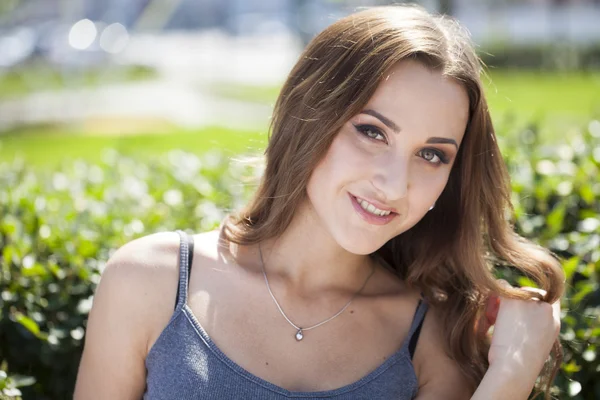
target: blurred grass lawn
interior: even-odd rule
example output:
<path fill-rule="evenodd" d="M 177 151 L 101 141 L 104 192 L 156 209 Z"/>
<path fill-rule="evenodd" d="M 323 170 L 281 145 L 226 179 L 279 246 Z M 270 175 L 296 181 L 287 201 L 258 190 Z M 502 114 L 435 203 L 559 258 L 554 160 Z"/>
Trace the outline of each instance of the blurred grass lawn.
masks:
<path fill-rule="evenodd" d="M 49 68 L 48 65 L 32 63 L 23 67 L 5 72 L 0 71 L 0 100 L 24 96 L 34 91 L 50 91 L 64 89 L 73 89 L 83 87 L 96 87 L 103 84 L 127 81 L 145 80 L 156 77 L 156 73 L 153 69 L 143 66 L 111 66 L 99 68 L 83 69 L 63 69 Z"/>
<path fill-rule="evenodd" d="M 180 149 L 197 154 L 201 154 L 211 150 L 220 150 L 226 157 L 249 152 L 257 154 L 264 149 L 266 142 L 266 133 L 238 131 L 219 127 L 208 127 L 197 130 L 189 130 L 174 128 L 164 133 L 148 133 L 119 135 L 85 134 L 75 131 L 66 131 L 59 127 L 33 127 L 29 129 L 21 129 L 0 139 L 0 161 L 9 161 L 17 157 L 23 158 L 25 162 L 39 168 L 46 168 L 56 166 L 62 162 L 74 159 L 83 159 L 89 162 L 99 162 L 102 158 L 105 150 L 111 148 L 122 154 L 137 157 L 143 159 L 175 149 Z"/>
<path fill-rule="evenodd" d="M 495 118 L 499 117 L 508 112 L 517 116 L 519 120 L 553 122 L 556 118 L 572 123 L 588 122 L 589 118 L 598 118 L 600 114 L 600 71 L 586 72 L 554 73 L 516 70 L 505 70 L 503 71 L 491 71 L 488 78 L 483 78 L 490 110 Z"/>
<path fill-rule="evenodd" d="M 543 121 L 547 123 L 562 121 L 570 123 L 581 123 L 592 117 L 600 117 L 600 71 L 586 72 L 549 72 L 514 70 L 490 70 L 488 76 L 483 77 L 486 95 L 490 109 L 495 119 L 501 119 L 510 114 L 516 121 L 521 122 Z M 257 87 L 233 85 L 221 85 L 212 89 L 215 94 L 247 101 L 254 101 L 267 104 L 273 104 L 279 91 L 279 87 Z"/>
<path fill-rule="evenodd" d="M 216 127 L 209 127 L 197 130 L 187 130 L 159 123 L 155 129 L 149 128 L 142 133 L 132 133 L 124 135 L 103 134 L 101 130 L 91 134 L 86 128 L 72 129 L 57 126 L 21 128 L 0 137 L 0 160 L 10 160 L 20 154 L 27 163 L 46 168 L 68 159 L 82 158 L 92 162 L 101 160 L 103 148 L 113 148 L 124 154 L 144 157 L 154 155 L 177 148 L 196 153 L 202 153 L 212 149 L 218 149 L 229 155 L 247 152 L 259 153 L 266 145 L 266 128 L 261 132 L 246 132 Z M 539 123 L 543 131 L 542 136 L 550 142 L 561 140 L 569 128 L 586 126 L 590 119 L 600 118 L 600 71 L 569 73 L 545 73 L 529 71 L 504 71 L 490 71 L 490 79 L 484 77 L 489 106 L 497 126 L 501 127 L 501 134 L 516 133 L 529 124 Z M 213 94 L 245 101 L 273 104 L 279 91 L 279 87 L 258 87 L 234 85 L 222 85 L 209 89 Z"/>

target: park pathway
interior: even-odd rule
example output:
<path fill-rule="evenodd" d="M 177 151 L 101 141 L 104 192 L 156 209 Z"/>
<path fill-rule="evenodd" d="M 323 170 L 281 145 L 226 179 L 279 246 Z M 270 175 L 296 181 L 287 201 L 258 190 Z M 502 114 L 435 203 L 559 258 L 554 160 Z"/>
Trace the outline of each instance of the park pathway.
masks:
<path fill-rule="evenodd" d="M 137 81 L 102 85 L 96 88 L 67 89 L 56 91 L 35 92 L 22 98 L 11 99 L 0 102 L 0 132 L 25 124 L 49 124 L 74 123 L 88 120 L 111 119 L 164 120 L 184 128 L 196 128 L 209 125 L 252 130 L 267 127 L 273 105 L 238 100 L 217 95 L 213 89 L 220 84 L 250 86 L 274 86 L 282 82 L 299 53 L 298 43 L 292 38 L 233 38 L 214 32 L 189 34 L 147 35 L 132 38 L 126 50 L 112 61 L 124 65 L 146 65 L 157 71 L 157 78 L 149 81 Z"/>

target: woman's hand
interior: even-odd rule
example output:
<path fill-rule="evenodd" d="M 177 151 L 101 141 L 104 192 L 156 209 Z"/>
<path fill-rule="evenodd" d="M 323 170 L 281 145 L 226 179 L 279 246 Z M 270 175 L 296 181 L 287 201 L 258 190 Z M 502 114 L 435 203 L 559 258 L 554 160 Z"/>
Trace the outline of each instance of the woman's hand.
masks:
<path fill-rule="evenodd" d="M 532 379 L 532 384 L 540 372 L 560 331 L 560 302 L 550 304 L 537 299 L 527 300 L 516 300 L 492 295 L 489 300 L 486 312 L 488 323 L 494 326 L 490 350 L 488 354 L 488 358 L 491 368 L 502 370 L 524 379 Z M 545 295 L 544 290 L 528 287 L 521 287 L 522 290 Z M 503 285 L 510 286 L 506 281 L 499 281 Z"/>

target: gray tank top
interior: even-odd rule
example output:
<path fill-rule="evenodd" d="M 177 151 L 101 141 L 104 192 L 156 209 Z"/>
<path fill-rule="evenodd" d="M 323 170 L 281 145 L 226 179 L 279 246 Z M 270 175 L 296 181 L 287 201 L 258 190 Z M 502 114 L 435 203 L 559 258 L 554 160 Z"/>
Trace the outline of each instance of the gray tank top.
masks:
<path fill-rule="evenodd" d="M 417 380 L 411 360 L 425 314 L 427 310 L 427 303 L 420 301 L 415 313 L 407 338 L 399 350 L 387 359 L 374 370 L 359 380 L 345 386 L 333 390 L 308 392 L 287 390 L 260 378 L 247 371 L 224 354 L 214 343 L 195 317 L 187 303 L 188 279 L 193 251 L 193 238 L 178 230 L 181 240 L 179 259 L 179 279 L 177 301 L 173 315 L 148 354 L 145 362 L 147 371 L 146 388 L 143 399 L 147 400 L 236 399 L 259 399 L 263 400 L 292 398 L 315 399 L 330 399 L 407 400 L 415 397 L 418 389 Z"/>

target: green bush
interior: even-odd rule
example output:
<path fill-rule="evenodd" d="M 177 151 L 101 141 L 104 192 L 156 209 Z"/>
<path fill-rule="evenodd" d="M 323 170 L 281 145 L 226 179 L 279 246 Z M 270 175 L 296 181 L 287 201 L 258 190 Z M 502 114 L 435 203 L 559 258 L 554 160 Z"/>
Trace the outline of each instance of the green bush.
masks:
<path fill-rule="evenodd" d="M 567 42 L 557 42 L 550 44 L 542 44 L 536 43 L 528 44 L 506 43 L 499 41 L 483 45 L 478 54 L 485 64 L 494 68 L 503 68 L 557 70 L 597 70 L 600 65 L 600 42 L 586 45 L 577 45 Z"/>
<path fill-rule="evenodd" d="M 551 250 L 561 258 L 566 277 L 566 291 L 562 304 L 563 313 L 561 335 L 565 356 L 562 371 L 555 383 L 562 390 L 558 397 L 590 400 L 600 398 L 600 359 L 597 352 L 600 347 L 600 290 L 599 286 L 600 264 L 600 176 L 600 121 L 594 120 L 584 129 L 574 129 L 567 133 L 564 143 L 553 146 L 545 145 L 535 125 L 501 143 L 512 180 L 513 198 L 517 231 L 522 235 L 532 239 Z M 513 277 L 509 279 L 522 285 L 534 285 L 524 277 Z"/>
<path fill-rule="evenodd" d="M 146 233 L 186 228 L 199 231 L 215 228 L 229 207 L 239 205 L 249 189 L 240 184 L 239 176 L 248 175 L 246 169 L 227 165 L 219 154 L 209 154 L 201 159 L 176 150 L 154 164 L 142 163 L 108 152 L 103 165 L 91 165 L 81 162 L 46 173 L 33 173 L 24 165 L 4 165 L 0 167 L 0 255 L 1 259 L 0 292 L 0 362 L 4 361 L 10 373 L 35 377 L 36 383 L 27 387 L 20 387 L 25 399 L 65 399 L 70 397 L 81 352 L 87 314 L 91 306 L 92 296 L 105 262 L 114 250 L 126 242 Z"/>
<path fill-rule="evenodd" d="M 254 187 L 245 183 L 245 177 L 258 175 L 260 169 L 232 163 L 215 153 L 199 157 L 176 150 L 152 163 L 136 161 L 108 151 L 101 164 L 93 165 L 80 161 L 53 171 L 34 172 L 22 163 L 0 165 L 0 334 L 0 398 L 18 395 L 19 389 L 24 399 L 65 399 L 71 397 L 93 293 L 105 263 L 115 249 L 134 238 L 148 233 L 183 228 L 200 232 L 216 227 L 226 212 L 245 203 Z M 561 334 L 565 349 L 565 362 L 556 381 L 558 397 L 586 400 L 600 397 L 600 364 L 597 356 L 600 334 L 600 290 L 598 286 L 600 267 L 600 184 L 597 180 L 600 164 L 600 122 L 594 120 L 584 129 L 571 131 L 564 144 L 552 147 L 543 145 L 535 126 L 518 134 L 512 134 L 501 142 L 513 180 L 516 226 L 519 232 L 551 249 L 563 258 L 568 284 L 563 304 L 563 323 Z M 503 272 L 513 283 L 530 284 L 525 277 L 512 276 L 508 270 Z"/>

